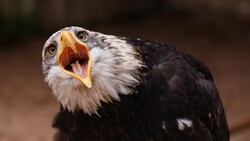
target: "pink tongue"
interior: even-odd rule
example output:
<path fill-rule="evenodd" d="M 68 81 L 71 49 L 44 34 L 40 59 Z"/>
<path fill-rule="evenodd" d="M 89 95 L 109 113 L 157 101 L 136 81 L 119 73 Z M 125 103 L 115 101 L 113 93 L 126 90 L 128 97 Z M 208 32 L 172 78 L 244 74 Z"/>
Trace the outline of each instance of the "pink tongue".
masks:
<path fill-rule="evenodd" d="M 86 65 L 83 65 L 79 64 L 78 59 L 75 63 L 71 64 L 72 68 L 74 73 L 82 78 L 86 78 L 87 76 L 87 70 Z"/>

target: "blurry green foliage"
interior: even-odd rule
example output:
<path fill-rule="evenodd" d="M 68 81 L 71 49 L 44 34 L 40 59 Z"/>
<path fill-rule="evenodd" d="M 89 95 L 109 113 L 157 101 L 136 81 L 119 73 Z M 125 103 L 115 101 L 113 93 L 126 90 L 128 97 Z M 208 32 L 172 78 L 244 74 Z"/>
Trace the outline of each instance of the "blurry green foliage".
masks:
<path fill-rule="evenodd" d="M 27 12 L 23 7 L 24 3 L 24 0 L 15 0 L 10 2 L 15 2 L 13 3 L 9 3 L 7 4 L 3 2 L 0 3 L 0 37 L 1 37 L 0 41 L 17 40 L 21 39 L 27 35 L 31 33 L 35 33 L 36 31 L 37 25 L 38 27 L 37 17 L 35 13 L 31 11 Z M 6 6 L 10 6 L 12 7 L 7 7 L 6 9 Z"/>

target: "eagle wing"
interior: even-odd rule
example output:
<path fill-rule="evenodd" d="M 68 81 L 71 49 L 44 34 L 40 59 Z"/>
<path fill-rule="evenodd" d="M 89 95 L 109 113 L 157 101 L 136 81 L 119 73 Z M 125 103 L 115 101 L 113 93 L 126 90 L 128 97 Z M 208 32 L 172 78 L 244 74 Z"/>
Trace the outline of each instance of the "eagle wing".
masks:
<path fill-rule="evenodd" d="M 142 71 L 147 74 L 146 78 L 147 84 L 147 91 L 152 92 L 159 98 L 156 101 L 157 105 L 158 122 L 166 135 L 166 139 L 173 140 L 189 140 L 196 141 L 194 140 L 215 141 L 229 141 L 229 133 L 224 111 L 217 89 L 214 83 L 212 75 L 207 67 L 203 63 L 189 55 L 178 52 L 175 48 L 169 45 L 135 39 L 127 41 L 133 45 L 140 54 L 140 58 L 145 64 L 148 67 Z"/>

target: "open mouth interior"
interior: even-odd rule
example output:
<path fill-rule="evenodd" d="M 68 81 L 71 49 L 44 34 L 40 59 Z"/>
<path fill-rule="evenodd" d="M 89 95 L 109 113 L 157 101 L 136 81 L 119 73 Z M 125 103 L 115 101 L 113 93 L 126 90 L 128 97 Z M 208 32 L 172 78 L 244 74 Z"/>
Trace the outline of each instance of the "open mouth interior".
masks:
<path fill-rule="evenodd" d="M 85 47 L 78 44 L 75 45 L 77 52 L 76 54 L 71 47 L 68 47 L 64 48 L 63 52 L 60 54 L 59 58 L 59 62 L 61 66 L 65 70 L 69 72 L 73 73 L 84 79 L 87 77 L 88 73 L 88 68 L 89 56 L 88 51 Z"/>

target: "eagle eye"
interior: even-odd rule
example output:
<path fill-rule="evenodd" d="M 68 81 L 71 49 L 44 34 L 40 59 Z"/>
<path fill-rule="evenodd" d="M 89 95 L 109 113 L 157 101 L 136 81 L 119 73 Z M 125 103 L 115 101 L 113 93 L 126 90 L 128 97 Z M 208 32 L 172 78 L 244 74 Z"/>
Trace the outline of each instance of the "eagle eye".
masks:
<path fill-rule="evenodd" d="M 81 31 L 76 34 L 77 38 L 78 38 L 83 41 L 85 41 L 87 38 L 87 36 L 85 32 Z"/>
<path fill-rule="evenodd" d="M 52 45 L 51 44 L 48 48 L 48 51 L 49 55 L 54 56 L 55 55 L 57 50 L 56 46 Z"/>

